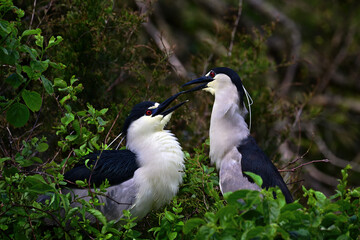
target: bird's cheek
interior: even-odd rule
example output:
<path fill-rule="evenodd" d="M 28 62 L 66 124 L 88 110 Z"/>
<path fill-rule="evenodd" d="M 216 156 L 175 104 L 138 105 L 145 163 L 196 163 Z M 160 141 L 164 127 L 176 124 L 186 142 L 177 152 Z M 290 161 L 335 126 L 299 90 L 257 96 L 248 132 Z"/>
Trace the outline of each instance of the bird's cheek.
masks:
<path fill-rule="evenodd" d="M 213 95 L 215 95 L 215 89 L 211 87 L 206 87 L 208 88 L 204 88 L 203 90 L 209 92 Z"/>
<path fill-rule="evenodd" d="M 172 113 L 169 113 L 169 114 L 162 118 L 161 123 L 161 124 L 165 126 L 170 120 L 172 115 Z"/>

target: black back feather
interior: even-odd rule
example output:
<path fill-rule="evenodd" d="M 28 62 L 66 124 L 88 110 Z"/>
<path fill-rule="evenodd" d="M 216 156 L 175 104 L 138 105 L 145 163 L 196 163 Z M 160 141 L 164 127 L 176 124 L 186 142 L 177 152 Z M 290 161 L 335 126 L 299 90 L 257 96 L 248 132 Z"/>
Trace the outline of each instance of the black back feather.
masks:
<path fill-rule="evenodd" d="M 294 202 L 291 194 L 277 169 L 263 151 L 259 147 L 253 137 L 249 136 L 249 137 L 242 141 L 238 147 L 238 151 L 242 154 L 242 159 L 241 163 L 243 172 L 252 172 L 262 177 L 263 181 L 262 187 L 265 188 L 279 186 L 285 197 L 287 203 Z M 251 178 L 247 176 L 249 181 L 254 182 Z M 247 175 L 243 173 L 245 177 Z"/>
<path fill-rule="evenodd" d="M 72 169 L 66 172 L 64 175 L 65 180 L 67 180 L 71 182 L 75 182 L 77 180 L 85 180 L 90 181 L 91 186 L 95 185 L 98 186 L 107 179 L 111 185 L 116 185 L 128 180 L 133 177 L 135 171 L 139 168 L 139 164 L 137 163 L 135 154 L 129 150 L 105 150 L 103 151 L 99 151 L 85 155 L 79 164 L 78 164 Z M 86 167 L 85 162 L 87 158 L 90 161 L 86 164 L 91 168 Z M 76 187 L 75 185 L 70 187 Z"/>

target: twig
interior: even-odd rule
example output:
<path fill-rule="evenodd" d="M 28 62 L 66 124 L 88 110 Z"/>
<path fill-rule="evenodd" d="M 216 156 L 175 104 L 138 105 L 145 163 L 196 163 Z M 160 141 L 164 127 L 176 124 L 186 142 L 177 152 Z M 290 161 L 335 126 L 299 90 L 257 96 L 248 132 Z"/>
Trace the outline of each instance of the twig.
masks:
<path fill-rule="evenodd" d="M 37 0 L 34 0 L 33 9 L 33 10 L 30 22 L 29 27 L 30 30 L 33 22 L 33 21 L 35 13 L 36 6 L 37 4 Z"/>
<path fill-rule="evenodd" d="M 325 89 L 334 73 L 335 73 L 339 65 L 343 62 L 347 55 L 348 50 L 350 46 L 353 41 L 355 32 L 355 28 L 354 26 L 350 26 L 347 35 L 345 39 L 345 42 L 334 59 L 333 61 L 327 69 L 329 69 L 329 70 L 325 75 L 320 83 L 317 87 L 317 92 L 321 92 Z"/>
<path fill-rule="evenodd" d="M 287 167 L 293 164 L 302 159 L 304 159 L 304 156 L 308 154 L 310 150 L 311 146 L 310 146 L 304 154 L 299 157 L 296 158 L 290 162 L 286 165 L 282 167 L 279 171 L 281 171 Z"/>
<path fill-rule="evenodd" d="M 123 81 L 124 71 L 121 70 L 119 75 L 115 81 L 108 87 L 106 91 L 109 92 L 118 84 Z"/>
<path fill-rule="evenodd" d="M 107 140 L 112 129 L 117 121 L 119 117 L 121 112 L 122 112 L 124 108 L 129 102 L 138 92 L 138 90 L 134 90 L 136 91 L 130 96 L 122 107 L 119 111 L 116 117 L 113 122 L 112 126 L 110 128 L 106 136 L 104 141 L 104 145 L 108 144 L 107 143 Z"/>
<path fill-rule="evenodd" d="M 231 39 L 228 52 L 228 56 L 230 57 L 232 53 L 232 51 L 235 35 L 238 25 L 239 21 L 241 16 L 242 10 L 243 1 L 241 0 L 239 0 L 239 4 L 237 17 L 235 21 L 234 27 L 231 34 Z"/>
<path fill-rule="evenodd" d="M 316 181 L 324 183 L 331 186 L 337 186 L 338 182 L 337 179 L 324 173 L 320 171 L 315 167 L 313 165 L 309 165 L 306 169 L 311 177 L 315 179 Z"/>
<path fill-rule="evenodd" d="M 62 174 L 64 174 L 65 168 L 68 160 L 73 152 L 73 150 L 71 150 L 67 157 L 65 162 L 62 168 Z"/>
<path fill-rule="evenodd" d="M 335 166 L 343 168 L 347 166 L 347 165 L 351 165 L 353 171 L 360 172 L 360 164 L 359 164 L 355 162 L 345 160 L 338 157 L 329 149 L 325 142 L 320 136 L 319 134 L 313 134 L 317 132 L 317 130 L 314 124 L 310 123 L 309 122 L 305 128 L 308 135 L 314 135 L 314 140 L 317 145 L 319 150 L 326 158 L 330 159 L 331 164 Z"/>
<path fill-rule="evenodd" d="M 329 162 L 329 160 L 327 159 L 322 159 L 320 160 L 313 160 L 309 162 L 301 164 L 291 169 L 282 169 L 277 171 L 282 172 L 294 172 L 299 168 L 301 168 L 305 166 L 313 163 L 322 162 Z"/>
<path fill-rule="evenodd" d="M 319 95 L 318 93 L 318 95 L 314 97 L 311 101 L 312 104 L 327 106 L 344 107 L 350 110 L 355 112 L 360 113 L 360 102 L 358 99 L 354 98 L 349 98 L 337 96 L 333 96 L 329 94 L 323 95 Z"/>
<path fill-rule="evenodd" d="M 301 34 L 299 30 L 294 21 L 289 18 L 284 14 L 277 9 L 267 1 L 259 0 L 247 0 L 249 4 L 264 14 L 270 17 L 279 21 L 290 33 L 292 44 L 292 48 L 290 53 L 293 64 L 287 68 L 286 74 L 284 79 L 280 88 L 280 93 L 283 97 L 287 94 L 294 78 L 295 74 L 298 64 L 300 50 L 301 44 Z"/>
<path fill-rule="evenodd" d="M 162 35 L 159 31 L 150 20 L 147 15 L 148 13 L 148 8 L 144 2 L 144 1 L 137 0 L 135 1 L 140 11 L 140 13 L 144 16 L 145 16 L 146 21 L 142 24 L 145 29 L 155 42 L 159 49 L 163 52 L 168 56 L 168 60 L 173 69 L 176 73 L 178 75 L 182 77 L 187 77 L 187 72 L 184 66 L 183 65 L 174 53 L 171 48 L 169 43 Z"/>
<path fill-rule="evenodd" d="M 208 70 L 207 68 L 208 68 L 209 63 L 213 57 L 214 55 L 214 53 L 211 53 L 205 62 L 204 65 L 203 71 L 202 75 L 205 75 Z"/>
<path fill-rule="evenodd" d="M 45 8 L 44 13 L 44 15 L 39 22 L 37 26 L 37 29 L 41 24 L 42 22 L 45 18 L 52 5 L 54 1 L 55 0 L 51 0 L 50 3 L 49 3 L 47 8 Z"/>

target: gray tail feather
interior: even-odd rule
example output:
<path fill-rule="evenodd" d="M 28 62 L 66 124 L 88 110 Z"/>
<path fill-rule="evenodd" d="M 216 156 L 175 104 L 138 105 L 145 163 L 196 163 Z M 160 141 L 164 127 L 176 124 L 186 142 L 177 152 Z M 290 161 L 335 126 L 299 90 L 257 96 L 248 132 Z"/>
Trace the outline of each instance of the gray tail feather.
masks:
<path fill-rule="evenodd" d="M 42 195 L 38 197 L 36 201 L 40 203 L 45 204 L 45 201 L 48 200 L 50 201 L 51 197 L 52 196 L 46 195 Z"/>

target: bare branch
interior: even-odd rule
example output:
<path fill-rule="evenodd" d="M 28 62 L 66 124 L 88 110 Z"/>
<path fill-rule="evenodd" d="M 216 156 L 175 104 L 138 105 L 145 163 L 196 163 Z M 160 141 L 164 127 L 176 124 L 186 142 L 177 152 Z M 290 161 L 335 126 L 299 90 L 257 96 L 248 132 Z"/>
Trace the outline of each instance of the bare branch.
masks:
<path fill-rule="evenodd" d="M 320 160 L 312 160 L 312 161 L 301 164 L 293 168 L 289 169 L 285 169 L 277 170 L 280 172 L 294 172 L 298 169 L 303 167 L 307 165 L 319 162 L 329 162 L 329 160 L 327 159 L 322 159 Z"/>
<path fill-rule="evenodd" d="M 318 86 L 317 89 L 318 92 L 322 92 L 325 89 L 333 75 L 335 74 L 338 67 L 344 60 L 346 58 L 348 50 L 350 46 L 353 41 L 355 32 L 355 27 L 350 25 L 347 35 L 345 39 L 345 42 L 340 49 L 333 61 L 327 69 L 330 71 L 327 71 L 327 72 Z"/>
<path fill-rule="evenodd" d="M 324 95 L 316 95 L 311 101 L 312 104 L 320 105 L 325 106 L 329 106 L 344 107 L 350 110 L 355 112 L 360 113 L 360 102 L 358 99 L 352 98 L 346 98 L 338 96 Z"/>
<path fill-rule="evenodd" d="M 34 0 L 33 8 L 33 12 L 32 13 L 30 22 L 29 27 L 30 30 L 33 22 L 33 21 L 35 13 L 36 6 L 37 4 L 37 0 Z"/>
<path fill-rule="evenodd" d="M 140 10 L 140 13 L 144 16 L 146 16 L 146 20 L 143 24 L 144 27 L 148 34 L 152 37 L 156 44 L 162 52 L 163 52 L 168 56 L 168 60 L 176 74 L 182 77 L 187 77 L 187 72 L 185 68 L 178 58 L 177 57 L 172 50 L 168 41 L 164 38 L 160 32 L 154 25 L 146 15 L 148 14 L 148 7 L 147 7 L 145 2 L 140 0 L 136 0 L 135 2 Z"/>
<path fill-rule="evenodd" d="M 125 71 L 121 70 L 119 75 L 115 81 L 108 87 L 106 91 L 109 92 L 117 85 L 124 80 L 124 72 Z"/>
<path fill-rule="evenodd" d="M 336 187 L 338 184 L 338 183 L 337 179 L 322 172 L 312 165 L 309 165 L 306 169 L 311 177 L 313 178 L 319 182 L 325 183 L 325 184 Z"/>
<path fill-rule="evenodd" d="M 234 27 L 231 34 L 231 40 L 228 52 L 228 56 L 231 56 L 232 52 L 233 45 L 236 31 L 238 26 L 239 21 L 241 16 L 242 10 L 243 1 L 241 0 L 239 0 L 239 4 L 237 17 L 235 21 Z"/>
<path fill-rule="evenodd" d="M 310 123 L 309 122 L 306 128 L 305 128 L 308 135 L 314 137 L 314 140 L 318 147 L 320 152 L 327 158 L 329 159 L 331 164 L 338 167 L 344 168 L 348 165 L 351 165 L 353 171 L 360 172 L 360 164 L 357 163 L 352 161 L 348 161 L 340 158 L 335 155 L 328 147 L 325 142 L 320 136 L 319 134 L 313 134 L 317 132 L 317 130 L 314 124 Z"/>
<path fill-rule="evenodd" d="M 107 143 L 108 138 L 111 131 L 117 121 L 119 117 L 121 112 L 122 112 L 124 108 L 129 102 L 138 92 L 137 89 L 127 100 L 120 110 L 119 111 L 115 119 L 114 119 L 113 123 L 108 132 L 106 136 L 104 141 L 104 145 L 108 144 Z"/>
<path fill-rule="evenodd" d="M 279 21 L 290 33 L 291 38 L 292 42 L 292 48 L 290 53 L 293 64 L 287 68 L 286 74 L 281 86 L 280 91 L 280 95 L 286 95 L 293 81 L 298 64 L 300 50 L 301 44 L 301 34 L 299 30 L 294 21 L 293 21 L 284 14 L 277 9 L 267 1 L 259 0 L 247 0 L 249 4 L 255 8 L 259 11 L 268 16 Z"/>

